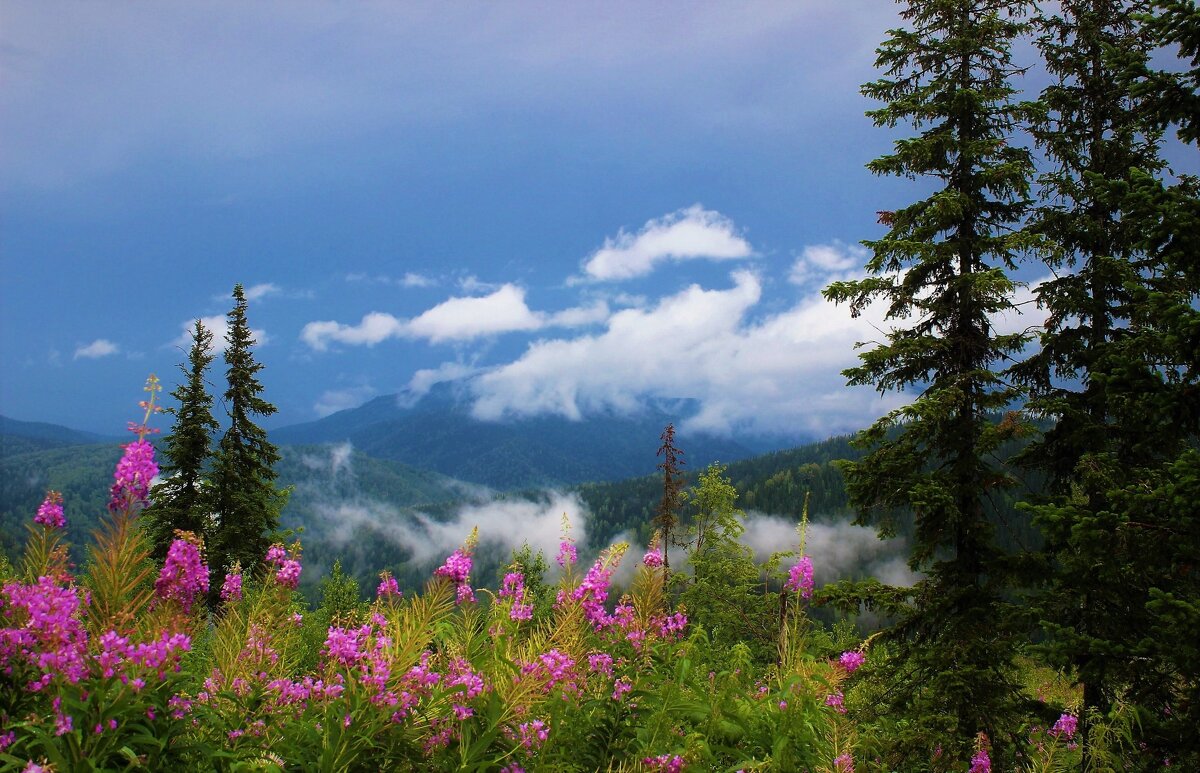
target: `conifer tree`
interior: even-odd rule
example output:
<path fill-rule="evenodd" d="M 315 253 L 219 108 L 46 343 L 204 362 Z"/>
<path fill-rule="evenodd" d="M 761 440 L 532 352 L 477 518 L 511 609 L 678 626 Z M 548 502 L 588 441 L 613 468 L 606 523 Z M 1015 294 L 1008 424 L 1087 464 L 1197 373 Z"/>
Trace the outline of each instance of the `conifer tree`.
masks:
<path fill-rule="evenodd" d="M 874 173 L 926 180 L 932 194 L 899 210 L 879 213 L 889 232 L 880 240 L 864 242 L 873 252 L 865 280 L 832 283 L 824 295 L 858 313 L 878 299 L 896 325 L 883 343 L 861 354 L 862 365 L 845 371 L 850 384 L 915 393 L 910 404 L 886 415 L 856 439 L 871 451 L 861 461 L 844 466 L 848 491 L 860 525 L 876 525 L 884 536 L 895 532 L 894 512 L 911 509 L 916 520 L 909 565 L 926 576 L 909 590 L 882 589 L 875 583 L 833 591 L 834 601 L 888 604 L 899 617 L 891 632 L 902 658 L 884 712 L 899 722 L 892 761 L 904 766 L 939 753 L 965 760 L 978 732 L 987 733 L 999 768 L 1011 759 L 1016 710 L 1011 665 L 1015 647 L 1001 597 L 1012 577 L 1010 558 L 998 549 L 986 505 L 991 494 L 1010 482 L 988 459 L 1018 425 L 990 419 L 1018 396 L 995 370 L 1024 346 L 1025 335 L 996 333 L 992 319 L 1014 309 L 1014 257 L 1024 238 L 1013 230 L 1025 213 L 1031 173 L 1030 154 L 1011 141 L 1022 113 L 1014 99 L 1011 43 L 1023 32 L 1028 3 L 991 0 L 909 0 L 900 15 L 910 27 L 893 30 L 878 51 L 877 63 L 886 76 L 863 87 L 864 94 L 887 105 L 869 113 L 877 125 L 907 124 L 919 134 L 896 142 L 893 151 L 867 165 Z"/>
<path fill-rule="evenodd" d="M 1134 676 L 1128 645 L 1147 629 L 1145 577 L 1138 567 L 1141 538 L 1128 532 L 1128 512 L 1114 506 L 1109 493 L 1179 446 L 1173 418 L 1156 407 L 1167 387 L 1155 361 L 1154 326 L 1132 325 L 1147 278 L 1161 273 L 1145 247 L 1143 218 L 1135 215 L 1134 180 L 1159 172 L 1159 132 L 1147 119 L 1146 106 L 1131 98 L 1123 73 L 1129 66 L 1144 67 L 1154 43 L 1140 20 L 1148 5 L 1124 0 L 1062 0 L 1054 14 L 1038 17 L 1038 46 L 1053 82 L 1043 90 L 1031 133 L 1044 152 L 1050 169 L 1042 176 L 1041 202 L 1027 224 L 1054 276 L 1036 289 L 1038 303 L 1048 312 L 1037 350 L 1011 372 L 1029 390 L 1028 411 L 1051 420 L 1050 428 L 1021 454 L 1022 463 L 1046 474 L 1045 495 L 1034 509 L 1052 574 L 1035 607 L 1048 636 L 1046 649 L 1060 666 L 1069 667 L 1084 688 L 1080 727 L 1086 768 L 1092 719 L 1105 713 Z"/>
<path fill-rule="evenodd" d="M 192 343 L 186 364 L 179 364 L 185 378 L 171 394 L 179 405 L 166 411 L 176 416 L 172 432 L 163 443 L 161 472 L 163 481 L 153 488 L 150 505 L 141 515 L 150 539 L 152 555 L 156 560 L 163 560 L 177 530 L 189 531 L 199 536 L 207 537 L 211 507 L 211 488 L 206 477 L 213 435 L 220 429 L 212 414 L 213 398 L 207 390 L 206 372 L 214 357 L 211 348 L 213 334 L 197 319 L 192 330 Z"/>
<path fill-rule="evenodd" d="M 663 471 L 663 494 L 657 509 L 654 524 L 661 534 L 664 567 L 669 571 L 669 549 L 672 544 L 671 532 L 677 526 L 683 478 L 680 468 L 684 465 L 683 452 L 674 445 L 675 431 L 673 423 L 668 423 L 660 437 L 662 443 L 656 455 L 664 458 L 656 467 Z"/>
<path fill-rule="evenodd" d="M 224 396 L 230 424 L 217 446 L 212 473 L 215 521 L 209 558 L 214 574 L 210 587 L 220 588 L 226 570 L 237 561 L 246 572 L 260 567 L 271 541 L 271 533 L 278 528 L 279 514 L 287 495 L 273 486 L 277 475 L 273 466 L 281 458 L 276 448 L 268 439 L 267 433 L 253 422 L 252 417 L 272 415 L 277 408 L 260 396 L 263 388 L 257 377 L 264 365 L 255 361 L 252 351 L 254 341 L 246 316 L 247 305 L 242 286 L 238 283 L 233 292 L 235 306 L 228 314 L 228 328 L 224 358 L 227 368 L 227 390 Z"/>

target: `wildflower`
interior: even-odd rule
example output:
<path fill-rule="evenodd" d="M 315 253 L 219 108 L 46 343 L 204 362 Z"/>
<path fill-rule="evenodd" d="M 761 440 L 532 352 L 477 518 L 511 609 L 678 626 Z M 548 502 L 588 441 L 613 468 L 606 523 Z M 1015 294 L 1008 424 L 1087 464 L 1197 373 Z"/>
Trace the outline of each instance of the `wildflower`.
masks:
<path fill-rule="evenodd" d="M 842 653 L 839 659 L 839 663 L 848 674 L 852 673 L 858 669 L 865 661 L 865 657 L 861 652 L 855 651 L 849 651 Z"/>
<path fill-rule="evenodd" d="M 46 498 L 40 506 L 34 518 L 34 522 L 41 524 L 51 529 L 63 528 L 66 524 L 62 503 L 62 496 L 59 492 L 51 490 L 47 492 Z"/>
<path fill-rule="evenodd" d="M 381 580 L 377 588 L 377 599 L 380 600 L 391 598 L 400 598 L 403 594 L 399 588 L 397 582 L 390 572 L 385 571 L 380 573 Z"/>
<path fill-rule="evenodd" d="M 287 557 L 286 551 L 281 544 L 276 543 L 269 548 L 265 558 L 265 562 L 278 566 L 282 564 Z"/>
<path fill-rule="evenodd" d="M 840 690 L 826 696 L 825 705 L 833 708 L 839 713 L 845 714 L 846 710 L 844 707 L 844 695 Z"/>
<path fill-rule="evenodd" d="M 502 598 L 511 598 L 513 602 L 509 614 L 511 620 L 518 621 L 525 621 L 531 619 L 533 607 L 527 600 L 528 592 L 524 585 L 523 572 L 511 572 L 505 575 L 499 595 Z"/>
<path fill-rule="evenodd" d="M 460 604 L 467 600 L 475 601 L 474 593 L 469 584 L 469 577 L 472 566 L 472 558 L 470 553 L 458 548 L 446 559 L 443 565 L 434 572 L 435 576 L 446 577 L 456 586 L 456 603 Z"/>
<path fill-rule="evenodd" d="M 7 733 L 0 733 L 0 752 L 5 749 L 15 741 L 15 732 L 11 731 Z"/>
<path fill-rule="evenodd" d="M 1057 737 L 1064 736 L 1069 740 L 1076 734 L 1078 718 L 1070 714 L 1063 713 L 1048 733 L 1053 736 Z"/>
<path fill-rule="evenodd" d="M 179 531 L 184 537 L 174 540 L 169 548 L 166 560 L 155 583 L 156 594 L 162 599 L 172 599 L 179 602 L 185 613 L 190 613 L 197 597 L 208 592 L 209 586 L 208 567 L 204 564 L 194 537 Z"/>
<path fill-rule="evenodd" d="M 302 567 L 299 561 L 294 559 L 284 559 L 275 575 L 276 582 L 283 587 L 294 589 L 298 588 L 299 577 L 302 571 Z"/>
<path fill-rule="evenodd" d="M 800 560 L 789 570 L 789 577 L 785 585 L 785 589 L 794 592 L 799 592 L 803 599 L 808 599 L 812 597 L 814 584 L 813 577 L 813 568 L 811 560 L 808 556 L 801 556 Z"/>
<path fill-rule="evenodd" d="M 651 770 L 660 773 L 678 773 L 683 770 L 685 760 L 677 754 L 673 756 L 664 754 L 656 757 L 647 757 L 642 760 L 644 766 Z"/>
<path fill-rule="evenodd" d="M 224 601 L 239 600 L 243 597 L 242 588 L 242 583 L 243 579 L 241 573 L 237 572 L 232 572 L 227 574 L 220 592 L 220 598 Z"/>
<path fill-rule="evenodd" d="M 124 446 L 124 453 L 116 468 L 108 506 L 111 511 L 115 512 L 138 505 L 145 505 L 148 499 L 150 483 L 160 470 L 154 460 L 155 449 L 152 444 L 144 439 L 141 438 Z"/>
<path fill-rule="evenodd" d="M 991 769 L 991 765 L 990 758 L 986 749 L 980 748 L 972 758 L 971 763 L 968 773 L 990 773 Z"/>
<path fill-rule="evenodd" d="M 656 568 L 662 566 L 664 562 L 664 556 L 659 545 L 659 534 L 656 532 L 642 560 L 643 564 L 650 568 Z"/>
<path fill-rule="evenodd" d="M 844 753 L 834 758 L 834 773 L 854 773 L 853 759 L 851 753 Z"/>
<path fill-rule="evenodd" d="M 592 672 L 599 672 L 611 677 L 613 673 L 613 659 L 611 655 L 601 652 L 588 655 L 589 669 Z"/>
<path fill-rule="evenodd" d="M 611 698 L 615 701 L 620 701 L 626 693 L 630 692 L 633 686 L 630 680 L 626 678 L 619 678 L 614 683 L 614 688 Z"/>

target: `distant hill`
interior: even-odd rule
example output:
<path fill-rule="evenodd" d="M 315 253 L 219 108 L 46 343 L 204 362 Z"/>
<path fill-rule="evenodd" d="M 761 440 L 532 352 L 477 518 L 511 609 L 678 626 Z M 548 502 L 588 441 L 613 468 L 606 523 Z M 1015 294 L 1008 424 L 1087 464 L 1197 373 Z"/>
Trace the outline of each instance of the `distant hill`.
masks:
<path fill-rule="evenodd" d="M 635 416 L 602 415 L 574 421 L 552 415 L 500 422 L 485 422 L 471 416 L 469 398 L 444 383 L 409 405 L 400 395 L 381 396 L 357 408 L 341 411 L 319 421 L 272 430 L 272 441 L 295 444 L 351 441 L 354 448 L 377 458 L 389 459 L 501 490 L 623 479 L 652 472 L 658 463 L 656 455 L 661 432 L 668 422 L 679 422 L 681 417 L 660 409 L 649 409 Z M 759 451 L 733 440 L 708 435 L 680 434 L 679 441 L 687 446 L 690 460 L 701 466 L 715 460 L 731 461 L 752 456 Z"/>
<path fill-rule="evenodd" d="M 0 416 L 0 458 L 34 451 L 67 446 L 117 442 L 117 438 L 77 430 L 54 424 L 39 422 L 28 422 Z"/>
<path fill-rule="evenodd" d="M 311 541 L 319 553 L 321 538 L 338 525 L 325 522 L 329 503 L 367 500 L 386 503 L 403 510 L 416 507 L 436 513 L 438 503 L 458 501 L 478 493 L 474 488 L 432 472 L 415 469 L 393 461 L 375 459 L 345 447 L 315 446 L 282 446 L 282 459 L 275 468 L 279 474 L 278 486 L 294 488 L 281 519 L 283 528 L 304 528 L 306 546 Z M 73 558 L 78 563 L 85 558 L 81 547 L 89 544 L 92 531 L 107 513 L 106 507 L 114 468 L 122 453 L 120 445 L 116 442 L 105 444 L 61 446 L 8 455 L 0 459 L 0 549 L 15 558 L 26 541 L 25 525 L 30 523 L 48 488 L 63 493 L 68 539 L 74 547 Z"/>

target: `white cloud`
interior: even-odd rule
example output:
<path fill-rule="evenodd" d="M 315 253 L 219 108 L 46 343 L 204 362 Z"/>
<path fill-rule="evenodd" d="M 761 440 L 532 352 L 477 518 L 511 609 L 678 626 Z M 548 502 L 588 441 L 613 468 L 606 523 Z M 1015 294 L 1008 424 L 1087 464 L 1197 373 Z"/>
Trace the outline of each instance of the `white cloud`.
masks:
<path fill-rule="evenodd" d="M 570 308 L 556 313 L 534 312 L 525 302 L 525 290 L 513 284 L 505 284 L 487 295 L 453 297 L 427 310 L 411 320 L 405 320 L 383 312 L 373 312 L 364 316 L 359 325 L 348 325 L 331 321 L 310 322 L 302 329 L 301 339 L 314 349 L 324 351 L 332 341 L 348 345 L 373 346 L 391 338 L 420 338 L 436 344 L 451 341 L 464 341 L 511 332 L 531 332 L 547 327 L 576 327 L 603 322 L 610 311 L 605 303 L 597 302 L 588 307 Z"/>
<path fill-rule="evenodd" d="M 116 354 L 119 350 L 118 345 L 106 339 L 101 338 L 94 341 L 89 344 L 78 347 L 74 353 L 74 359 L 84 358 L 91 359 L 96 359 Z"/>
<path fill-rule="evenodd" d="M 229 327 L 227 316 L 219 314 L 199 318 L 204 328 L 212 334 L 212 341 L 209 352 L 222 353 L 227 347 L 226 335 L 228 335 Z M 168 345 L 188 352 L 193 345 L 192 332 L 194 328 L 194 319 L 181 323 L 182 333 L 176 338 Z M 263 346 L 270 342 L 270 338 L 265 330 L 251 328 L 250 332 L 256 346 Z"/>
<path fill-rule="evenodd" d="M 329 477 L 334 477 L 343 472 L 349 475 L 353 475 L 352 462 L 353 447 L 349 441 L 328 447 L 328 455 L 312 454 L 302 454 L 299 461 L 306 467 L 315 471 L 328 471 Z"/>
<path fill-rule="evenodd" d="M 301 333 L 301 339 L 312 348 L 321 351 L 326 350 L 330 341 L 351 345 L 360 345 L 373 346 L 389 338 L 403 336 L 405 329 L 405 322 L 388 313 L 372 312 L 365 315 L 358 325 L 348 325 L 332 321 L 317 321 L 306 324 Z"/>
<path fill-rule="evenodd" d="M 698 204 L 691 207 L 647 222 L 639 232 L 633 235 L 622 230 L 616 237 L 606 239 L 604 245 L 585 261 L 583 268 L 589 280 L 621 280 L 649 274 L 658 263 L 668 260 L 706 259 L 713 260 L 741 259 L 752 255 L 751 245 L 737 233 L 733 222 L 715 211 L 705 210 Z"/>
<path fill-rule="evenodd" d="M 435 385 L 441 383 L 460 380 L 471 376 L 478 372 L 478 367 L 461 363 L 444 363 L 436 369 L 419 369 L 412 377 L 408 385 L 408 389 L 415 398 L 425 395 Z"/>
<path fill-rule="evenodd" d="M 557 553 L 563 514 L 570 520 L 573 537 L 579 545 L 586 544 L 586 510 L 578 495 L 549 492 L 542 501 L 502 500 L 464 506 L 447 519 L 417 514 L 414 519 L 406 517 L 395 507 L 376 501 L 348 502 L 328 502 L 316 506 L 322 522 L 333 530 L 330 537 L 334 544 L 345 544 L 354 539 L 356 530 L 362 527 L 370 528 L 382 539 L 408 550 L 415 561 L 429 565 L 437 564 L 463 543 L 474 526 L 479 528 L 479 544 L 482 549 L 491 546 L 506 550 L 517 548 L 527 542 L 535 551 L 541 550 L 550 558 Z"/>
<path fill-rule="evenodd" d="M 412 272 L 407 272 L 401 280 L 401 284 L 405 287 L 412 288 L 423 288 L 435 286 L 438 283 L 434 279 L 418 273 Z"/>
<path fill-rule="evenodd" d="M 275 294 L 281 292 L 280 288 L 276 285 L 272 283 L 261 283 L 244 289 L 244 297 L 248 302 L 252 302 L 260 300 L 268 295 Z"/>
<path fill-rule="evenodd" d="M 361 386 L 324 391 L 313 407 L 315 413 L 322 418 L 339 411 L 357 407 L 376 394 L 376 390 L 369 386 Z"/>
<path fill-rule="evenodd" d="M 837 306 L 823 299 L 817 286 L 803 292 L 790 308 L 756 317 L 763 287 L 757 275 L 743 270 L 732 273 L 733 287 L 709 290 L 694 285 L 645 309 L 622 309 L 610 315 L 603 333 L 537 340 L 517 360 L 491 369 L 471 381 L 475 416 L 486 420 L 551 413 L 574 419 L 605 409 L 629 411 L 650 399 L 696 399 L 700 410 L 685 422 L 686 429 L 728 434 L 741 431 L 792 436 L 818 436 L 855 431 L 908 400 L 907 395 L 890 392 L 882 396 L 868 387 L 848 388 L 842 371 L 859 363 L 856 343 L 882 341 L 896 320 L 886 320 L 886 302 L 871 304 L 855 319 L 846 304 Z M 1000 333 L 1040 324 L 1045 314 L 1026 304 L 1022 314 L 1011 312 L 992 321 Z M 825 270 L 846 270 L 851 256 L 816 250 L 810 257 Z M 1032 295 L 1031 288 L 1018 291 L 1017 302 Z"/>
<path fill-rule="evenodd" d="M 869 257 L 868 251 L 860 245 L 849 245 L 835 240 L 832 244 L 806 246 L 800 257 L 796 259 L 790 271 L 788 281 L 793 284 L 802 285 L 818 283 L 823 286 L 829 282 L 860 275 Z"/>
<path fill-rule="evenodd" d="M 452 298 L 428 310 L 411 320 L 407 329 L 409 336 L 425 338 L 435 343 L 451 340 L 464 340 L 507 332 L 536 330 L 544 325 L 543 318 L 531 311 L 525 302 L 525 290 L 512 284 L 505 284 L 487 296 L 460 297 Z"/>

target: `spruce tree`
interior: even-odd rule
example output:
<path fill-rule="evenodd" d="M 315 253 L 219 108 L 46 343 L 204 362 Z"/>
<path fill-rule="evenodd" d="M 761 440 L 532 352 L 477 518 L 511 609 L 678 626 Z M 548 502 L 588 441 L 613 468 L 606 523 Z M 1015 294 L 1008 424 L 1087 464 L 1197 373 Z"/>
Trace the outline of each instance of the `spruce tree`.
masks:
<path fill-rule="evenodd" d="M 184 379 L 171 394 L 179 405 L 166 410 L 176 417 L 172 432 L 165 440 L 162 451 L 161 482 L 151 492 L 151 506 L 144 511 L 142 516 L 151 544 L 152 556 L 159 561 L 164 560 L 176 530 L 184 530 L 208 539 L 209 517 L 212 511 L 211 488 L 206 477 L 213 436 L 220 428 L 212 413 L 213 399 L 207 390 L 206 373 L 215 355 L 211 351 L 212 333 L 197 319 L 192 330 L 192 343 L 186 364 L 180 364 Z"/>
<path fill-rule="evenodd" d="M 669 549 L 672 544 L 672 532 L 678 524 L 678 511 L 681 501 L 683 478 L 680 468 L 685 464 L 682 451 L 675 446 L 675 430 L 672 422 L 665 427 L 660 439 L 662 443 L 656 455 L 664 458 L 656 467 L 663 471 L 663 494 L 656 511 L 653 522 L 661 536 L 664 567 L 669 573 Z"/>
<path fill-rule="evenodd" d="M 1001 598 L 1011 579 L 1011 560 L 997 546 L 987 507 L 988 497 L 1010 482 L 989 458 L 1020 425 L 991 419 L 1019 396 L 995 371 L 1024 346 L 1024 334 L 997 334 L 992 319 L 1014 311 L 1014 256 L 1024 242 L 1015 229 L 1026 211 L 1032 164 L 1029 153 L 1012 141 L 1021 115 L 1011 80 L 1019 71 L 1010 58 L 1011 43 L 1024 31 L 1028 3 L 991 0 L 909 0 L 901 14 L 909 28 L 892 30 L 878 51 L 877 63 L 886 76 L 863 87 L 864 94 L 887 105 L 869 113 L 877 125 L 906 124 L 919 133 L 895 143 L 894 151 L 868 164 L 873 173 L 925 180 L 933 193 L 901 209 L 879 213 L 888 234 L 865 244 L 872 250 L 867 279 L 833 283 L 824 294 L 857 314 L 878 299 L 895 322 L 885 342 L 861 354 L 862 365 L 845 371 L 849 383 L 914 394 L 911 403 L 886 415 L 858 436 L 856 443 L 871 450 L 861 461 L 845 465 L 847 488 L 860 525 L 876 525 L 882 535 L 894 534 L 896 512 L 910 509 L 916 518 L 909 565 L 925 575 L 912 589 L 885 589 L 873 582 L 830 593 L 844 602 L 866 601 L 891 608 L 899 617 L 891 631 L 901 659 L 880 715 L 897 722 L 890 762 L 907 769 L 916 759 L 969 758 L 978 732 L 987 733 L 999 768 L 1007 767 L 1017 726 L 1012 664 L 1015 645 Z"/>
<path fill-rule="evenodd" d="M 253 571 L 262 565 L 273 532 L 278 528 L 279 512 L 286 500 L 286 494 L 273 486 L 277 475 L 273 466 L 281 458 L 276 448 L 267 438 L 267 433 L 253 422 L 252 417 L 274 415 L 277 407 L 260 397 L 263 387 L 256 376 L 264 366 L 254 360 L 252 349 L 254 341 L 246 316 L 247 304 L 242 287 L 239 283 L 233 290 L 234 307 L 228 314 L 227 345 L 224 356 L 228 388 L 224 396 L 230 424 L 218 444 L 212 471 L 215 520 L 209 557 L 214 576 L 211 587 L 220 588 L 227 569 L 236 562 L 246 571 Z"/>
<path fill-rule="evenodd" d="M 1146 586 L 1139 567 L 1142 536 L 1130 533 L 1127 510 L 1115 506 L 1109 493 L 1179 446 L 1172 417 L 1156 408 L 1166 386 L 1152 354 L 1158 334 L 1150 327 L 1133 324 L 1147 278 L 1158 273 L 1156 258 L 1144 249 L 1143 219 L 1135 214 L 1134 180 L 1159 171 L 1159 132 L 1147 119 L 1145 105 L 1131 98 L 1123 73 L 1129 66 L 1144 66 L 1154 44 L 1140 20 L 1147 4 L 1118 0 L 1062 0 L 1053 15 L 1038 17 L 1038 46 L 1053 82 L 1043 90 L 1031 133 L 1045 154 L 1049 169 L 1042 177 L 1041 201 L 1027 225 L 1054 277 L 1036 288 L 1038 303 L 1048 312 L 1037 350 L 1011 372 L 1029 390 L 1028 411 L 1051 421 L 1049 429 L 1020 455 L 1022 463 L 1044 473 L 1045 492 L 1033 513 L 1044 537 L 1050 580 L 1034 604 L 1047 637 L 1045 649 L 1058 666 L 1068 667 L 1082 686 L 1081 740 L 1087 766 L 1091 725 L 1127 689 L 1139 668 L 1129 657 L 1129 645 L 1147 629 Z"/>

